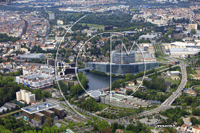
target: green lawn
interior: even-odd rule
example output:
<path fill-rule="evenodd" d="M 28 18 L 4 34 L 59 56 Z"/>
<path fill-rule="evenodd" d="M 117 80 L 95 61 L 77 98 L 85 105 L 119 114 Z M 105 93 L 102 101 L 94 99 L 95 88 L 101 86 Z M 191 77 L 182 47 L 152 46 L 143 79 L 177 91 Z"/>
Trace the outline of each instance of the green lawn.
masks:
<path fill-rule="evenodd" d="M 200 89 L 200 87 L 195 87 L 195 89 Z"/>
<path fill-rule="evenodd" d="M 157 57 L 157 61 L 169 61 L 169 60 L 162 57 Z"/>
<path fill-rule="evenodd" d="M 91 28 L 91 27 L 95 27 L 94 29 L 96 29 L 96 30 L 99 29 L 99 30 L 103 30 L 104 27 L 104 25 L 98 25 L 98 24 L 87 24 L 87 26 Z M 80 25 L 86 25 L 86 23 L 79 23 Z M 98 27 L 96 28 L 96 27 Z"/>
<path fill-rule="evenodd" d="M 109 105 L 98 103 L 96 103 L 100 106 L 101 110 L 102 110 L 109 106 Z"/>

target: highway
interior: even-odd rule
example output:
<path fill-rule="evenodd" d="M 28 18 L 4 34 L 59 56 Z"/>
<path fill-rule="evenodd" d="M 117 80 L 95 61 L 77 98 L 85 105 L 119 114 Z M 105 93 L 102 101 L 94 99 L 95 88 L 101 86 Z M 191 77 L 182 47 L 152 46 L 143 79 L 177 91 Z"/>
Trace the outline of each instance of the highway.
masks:
<path fill-rule="evenodd" d="M 145 116 L 160 112 L 160 111 L 165 110 L 171 108 L 171 104 L 173 103 L 175 99 L 179 97 L 181 95 L 182 91 L 184 88 L 187 82 L 187 78 L 186 65 L 185 63 L 180 63 L 181 71 L 182 75 L 182 79 L 180 84 L 175 92 L 173 92 L 173 94 L 161 104 L 162 105 L 157 108 L 147 111 L 145 111 L 139 114 L 141 116 Z"/>

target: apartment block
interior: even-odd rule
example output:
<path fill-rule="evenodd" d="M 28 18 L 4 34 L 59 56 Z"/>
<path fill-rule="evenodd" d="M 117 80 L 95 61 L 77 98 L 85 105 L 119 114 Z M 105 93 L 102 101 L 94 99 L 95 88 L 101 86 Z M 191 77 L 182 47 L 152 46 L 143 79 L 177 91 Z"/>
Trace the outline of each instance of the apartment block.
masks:
<path fill-rule="evenodd" d="M 17 101 L 21 101 L 20 102 L 29 104 L 35 102 L 36 101 L 35 96 L 35 94 L 33 94 L 30 92 L 26 90 L 21 90 L 18 92 L 16 92 L 16 97 Z"/>
<path fill-rule="evenodd" d="M 52 84 L 53 86 L 53 81 L 60 80 L 61 80 L 61 77 L 59 76 L 56 77 L 55 74 L 54 74 L 49 69 L 45 70 L 34 70 L 36 71 L 30 70 L 23 70 L 23 75 L 19 76 L 16 77 L 16 81 L 17 83 L 21 83 L 32 89 L 39 89 L 51 86 Z"/>

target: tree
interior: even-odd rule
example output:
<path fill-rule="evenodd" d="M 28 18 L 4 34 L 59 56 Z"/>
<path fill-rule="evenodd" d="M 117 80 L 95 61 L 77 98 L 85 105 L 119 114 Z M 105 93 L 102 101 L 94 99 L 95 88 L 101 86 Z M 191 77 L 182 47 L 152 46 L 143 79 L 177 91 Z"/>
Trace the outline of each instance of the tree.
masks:
<path fill-rule="evenodd" d="M 125 82 L 122 82 L 122 87 L 125 88 L 126 86 Z"/>
<path fill-rule="evenodd" d="M 55 81 L 53 79 L 53 88 L 56 88 Z"/>
<path fill-rule="evenodd" d="M 127 89 L 126 94 L 129 95 L 133 94 L 133 90 L 128 90 Z"/>
<path fill-rule="evenodd" d="M 87 123 L 88 125 L 92 125 L 92 120 L 88 119 L 87 118 Z"/>
<path fill-rule="evenodd" d="M 65 130 L 65 126 L 62 124 L 59 129 L 59 132 L 64 132 Z"/>
<path fill-rule="evenodd" d="M 176 129 L 170 128 L 164 128 L 163 133 L 176 133 Z"/>
<path fill-rule="evenodd" d="M 195 29 L 191 29 L 191 33 L 192 35 L 196 34 L 196 30 Z"/>
<path fill-rule="evenodd" d="M 183 119 L 178 119 L 177 122 L 177 126 L 180 126 L 184 124 L 184 123 Z"/>
<path fill-rule="evenodd" d="M 46 126 L 45 126 L 42 131 L 42 133 L 50 133 L 50 128 Z"/>
<path fill-rule="evenodd" d="M 50 127 L 53 125 L 54 119 L 53 119 L 49 117 L 48 117 L 46 121 L 43 125 L 43 127 L 46 127 L 44 128 L 48 127 L 47 128 Z"/>
<path fill-rule="evenodd" d="M 97 126 L 98 124 L 98 129 L 100 132 L 106 127 L 110 127 L 107 121 L 104 120 L 99 122 L 98 122 Z"/>
<path fill-rule="evenodd" d="M 195 117 L 191 117 L 190 120 L 193 125 L 199 124 L 199 122 Z"/>
<path fill-rule="evenodd" d="M 58 130 L 56 126 L 54 126 L 56 125 L 52 126 L 50 130 L 51 130 L 51 133 L 58 133 Z"/>
<path fill-rule="evenodd" d="M 118 130 L 118 124 L 119 123 L 115 122 L 111 125 L 112 132 L 114 133 L 116 130 L 117 128 Z"/>
<path fill-rule="evenodd" d="M 126 75 L 126 79 L 127 81 L 131 80 L 132 77 L 130 73 L 129 73 L 127 74 Z"/>
<path fill-rule="evenodd" d="M 181 105 L 182 109 L 185 109 L 187 107 L 187 103 L 182 103 Z"/>
<path fill-rule="evenodd" d="M 103 133 L 112 133 L 112 129 L 111 131 L 110 127 L 106 127 L 100 132 Z"/>
<path fill-rule="evenodd" d="M 197 109 L 193 108 L 192 110 L 192 114 L 195 115 L 200 116 L 200 109 Z"/>
<path fill-rule="evenodd" d="M 114 81 L 112 84 L 112 89 L 119 88 L 120 86 L 120 82 L 118 81 Z"/>

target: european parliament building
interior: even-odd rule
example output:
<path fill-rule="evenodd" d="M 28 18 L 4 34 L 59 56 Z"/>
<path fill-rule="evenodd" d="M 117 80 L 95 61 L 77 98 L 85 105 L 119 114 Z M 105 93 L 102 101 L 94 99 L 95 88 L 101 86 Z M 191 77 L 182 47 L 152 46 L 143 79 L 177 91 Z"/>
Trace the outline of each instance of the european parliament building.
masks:
<path fill-rule="evenodd" d="M 159 67 L 159 63 L 157 62 L 140 62 L 136 63 L 135 60 L 135 53 L 136 52 L 132 51 L 128 54 L 126 53 L 122 53 L 122 54 L 117 51 L 113 51 L 112 54 L 112 63 L 107 62 L 101 63 L 103 62 L 91 62 L 85 63 L 85 67 L 91 70 L 103 72 L 107 74 L 110 74 L 110 64 L 111 66 L 111 72 L 112 74 L 121 75 L 129 73 L 134 74 L 144 71 L 145 71 L 145 64 L 146 66 L 146 70 L 151 70 L 151 69 Z"/>

